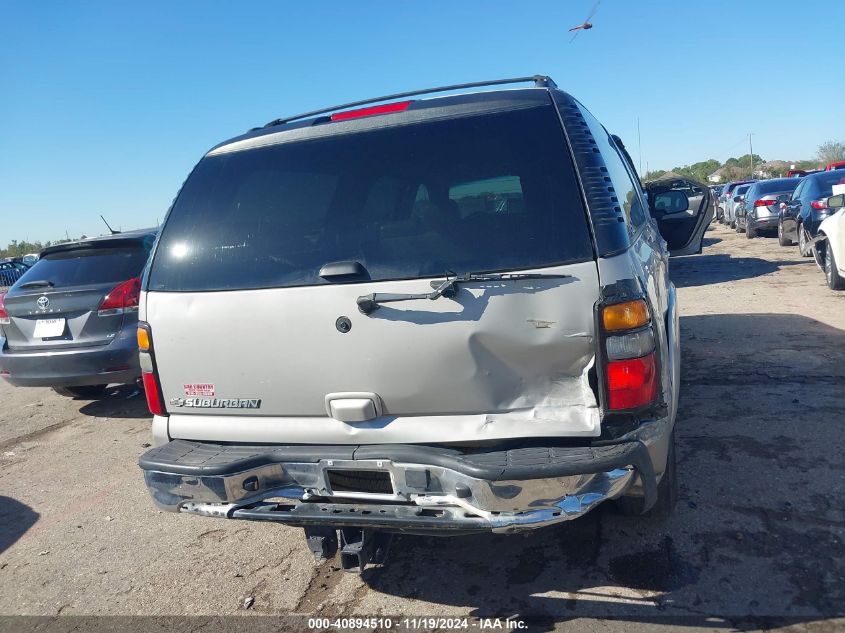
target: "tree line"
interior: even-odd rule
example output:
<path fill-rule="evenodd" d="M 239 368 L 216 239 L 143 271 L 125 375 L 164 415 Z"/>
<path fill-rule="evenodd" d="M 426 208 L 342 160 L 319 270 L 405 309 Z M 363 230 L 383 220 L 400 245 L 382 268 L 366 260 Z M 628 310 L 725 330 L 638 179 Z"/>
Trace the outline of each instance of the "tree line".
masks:
<path fill-rule="evenodd" d="M 76 240 L 69 239 L 61 239 L 54 241 L 47 241 L 43 243 L 39 241 L 31 242 L 24 240 L 13 240 L 4 248 L 0 248 L 0 258 L 15 258 L 22 257 L 27 254 L 39 253 L 43 248 Z M 82 235 L 77 239 L 86 239 L 87 235 Z"/>
<path fill-rule="evenodd" d="M 702 161 L 689 165 L 675 167 L 670 170 L 654 170 L 646 173 L 643 180 L 647 181 L 657 179 L 670 172 L 689 177 L 702 182 L 707 182 L 707 177 L 720 169 L 722 177 L 721 182 L 726 182 L 751 177 L 766 164 L 765 173 L 772 178 L 785 176 L 791 165 L 795 165 L 796 169 L 806 170 L 823 168 L 830 163 L 845 160 L 845 141 L 830 141 L 818 146 L 816 158 L 789 162 L 780 160 L 772 161 L 768 163 L 759 154 L 745 154 L 741 156 L 729 158 L 723 163 L 713 159 Z"/>

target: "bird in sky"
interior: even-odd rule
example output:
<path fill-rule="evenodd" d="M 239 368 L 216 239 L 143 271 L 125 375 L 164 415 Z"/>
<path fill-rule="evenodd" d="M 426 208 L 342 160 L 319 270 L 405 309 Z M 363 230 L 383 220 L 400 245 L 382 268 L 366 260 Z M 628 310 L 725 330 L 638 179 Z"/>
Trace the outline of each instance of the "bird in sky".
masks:
<path fill-rule="evenodd" d="M 601 1 L 602 0 L 596 0 L 593 5 L 591 10 L 584 22 L 580 24 L 569 29 L 570 33 L 574 31 L 574 34 L 571 39 L 570 44 L 582 30 L 588 30 L 593 28 L 593 25 L 590 21 L 595 14 Z"/>

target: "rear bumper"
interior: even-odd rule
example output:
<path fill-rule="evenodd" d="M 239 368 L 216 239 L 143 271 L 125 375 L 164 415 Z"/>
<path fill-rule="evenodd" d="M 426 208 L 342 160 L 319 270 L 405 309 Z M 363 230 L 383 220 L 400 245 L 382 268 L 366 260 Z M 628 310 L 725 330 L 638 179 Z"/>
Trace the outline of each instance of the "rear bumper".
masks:
<path fill-rule="evenodd" d="M 758 218 L 748 215 L 746 220 L 749 227 L 760 230 L 765 230 L 769 229 L 776 230 L 778 225 L 778 216 L 774 215 L 775 216 L 767 216 Z"/>
<path fill-rule="evenodd" d="M 132 382 L 141 375 L 134 329 L 124 327 L 110 344 L 103 346 L 80 348 L 57 351 L 11 352 L 5 349 L 5 339 L 0 338 L 0 371 L 6 380 L 16 386 L 43 387 L 63 387 Z"/>
<path fill-rule="evenodd" d="M 139 461 L 155 504 L 166 510 L 226 518 L 273 521 L 295 526 L 365 527 L 387 530 L 444 534 L 521 531 L 577 518 L 605 500 L 619 497 L 635 485 L 644 496 L 648 508 L 656 498 L 657 479 L 647 444 L 637 440 L 595 447 L 536 447 L 468 454 L 449 449 L 412 445 L 344 446 L 235 446 L 175 440 L 146 452 Z M 357 488 L 338 490 L 332 483 L 335 471 L 364 474 L 378 472 L 382 487 L 389 478 L 390 485 L 377 491 L 365 483 Z"/>

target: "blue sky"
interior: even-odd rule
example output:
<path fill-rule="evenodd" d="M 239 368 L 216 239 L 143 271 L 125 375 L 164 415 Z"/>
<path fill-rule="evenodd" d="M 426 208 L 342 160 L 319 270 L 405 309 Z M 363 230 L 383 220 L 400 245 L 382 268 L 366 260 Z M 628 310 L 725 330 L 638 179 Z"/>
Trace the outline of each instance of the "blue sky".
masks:
<path fill-rule="evenodd" d="M 546 72 L 585 104 L 610 130 L 623 137 L 637 163 L 637 117 L 642 130 L 642 163 L 653 169 L 746 153 L 748 132 L 753 132 L 755 152 L 768 159 L 811 158 L 820 142 L 845 139 L 845 75 L 837 52 L 845 19 L 845 2 L 768 0 L 601 0 L 592 29 L 571 43 L 567 28 L 584 20 L 595 0 L 484 2 L 469 1 L 247 2 L 33 2 L 0 2 L 0 245 L 14 239 L 45 240 L 103 232 L 99 214 L 125 229 L 151 225 L 162 217 L 189 170 L 211 145 L 278 116 L 395 91 L 485 79 Z"/>

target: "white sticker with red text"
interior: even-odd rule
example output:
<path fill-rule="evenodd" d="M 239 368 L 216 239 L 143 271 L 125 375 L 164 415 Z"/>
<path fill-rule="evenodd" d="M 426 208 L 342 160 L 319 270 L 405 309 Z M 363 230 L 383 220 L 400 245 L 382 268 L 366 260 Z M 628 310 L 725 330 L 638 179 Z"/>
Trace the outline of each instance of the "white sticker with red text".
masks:
<path fill-rule="evenodd" d="M 215 396 L 215 389 L 214 384 L 204 383 L 194 383 L 190 384 L 184 384 L 184 392 L 186 396 Z"/>

